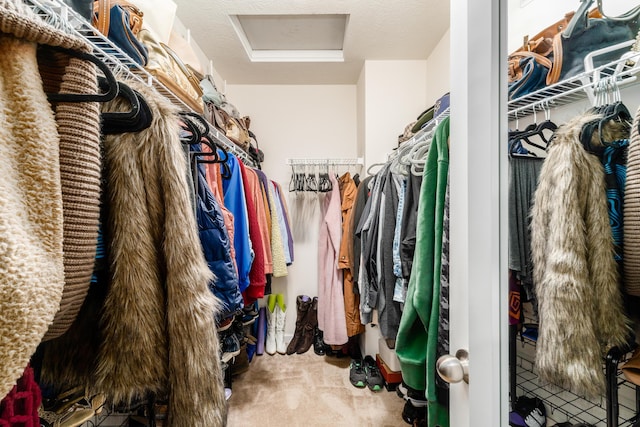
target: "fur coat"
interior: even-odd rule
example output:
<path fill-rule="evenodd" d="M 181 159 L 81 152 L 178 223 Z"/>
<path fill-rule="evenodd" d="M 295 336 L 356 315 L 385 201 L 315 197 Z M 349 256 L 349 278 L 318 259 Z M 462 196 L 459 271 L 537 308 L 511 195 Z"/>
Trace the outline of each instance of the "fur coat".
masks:
<path fill-rule="evenodd" d="M 212 277 L 203 254 L 187 185 L 187 164 L 179 138 L 178 120 L 175 108 L 154 90 L 136 82 L 126 82 L 134 89 L 141 93 L 149 105 L 153 118 L 150 128 L 137 133 L 127 133 L 104 136 L 105 194 L 106 217 L 104 231 L 108 245 L 109 270 L 106 290 L 100 283 L 93 285 L 77 320 L 64 336 L 46 343 L 42 376 L 49 384 L 84 385 L 93 393 L 104 392 L 112 401 L 125 403 L 152 393 L 169 401 L 168 427 L 218 427 L 226 424 L 226 406 L 215 318 L 220 305 L 207 286 Z M 130 108 L 120 98 L 103 106 L 103 111 L 126 111 Z"/>
<path fill-rule="evenodd" d="M 75 50 L 90 50 L 89 46 L 81 39 L 56 30 L 39 18 L 20 0 L 0 0 L 0 114 L 0 399 L 8 393 L 22 374 L 59 308 L 65 282 L 63 259 L 63 205 L 60 164 L 60 132 L 69 132 L 68 122 L 57 123 L 45 93 L 50 91 L 44 87 L 68 87 L 68 82 L 63 83 L 61 74 L 51 70 L 42 74 L 37 51 L 40 45 L 43 52 L 49 51 L 48 47 L 55 46 Z M 84 70 L 69 63 L 65 71 L 73 73 Z M 95 113 L 94 131 L 97 135 L 97 107 Z"/>
<path fill-rule="evenodd" d="M 132 87 L 142 93 L 152 111 L 153 121 L 149 129 L 140 132 L 105 137 L 106 191 L 110 214 L 106 228 L 111 240 L 109 250 L 111 281 L 103 311 L 102 324 L 102 341 L 96 368 L 96 390 L 106 391 L 116 401 L 127 400 L 150 391 L 169 395 L 169 427 L 209 427 L 225 425 L 226 407 L 215 320 L 217 301 L 207 286 L 212 276 L 203 255 L 195 219 L 192 213 L 186 178 L 186 161 L 180 144 L 176 109 L 153 90 L 143 85 L 131 83 Z M 116 100 L 116 105 L 105 106 L 110 111 L 126 111 L 127 106 Z"/>
<path fill-rule="evenodd" d="M 585 151 L 579 139 L 583 125 L 599 117 L 592 115 L 583 115 L 573 119 L 559 128 L 542 167 L 532 209 L 532 254 L 534 266 L 534 278 L 539 307 L 539 334 L 536 352 L 536 365 L 541 379 L 586 396 L 599 396 L 605 389 L 603 362 L 605 353 L 610 346 L 624 344 L 628 331 L 619 284 L 619 275 L 614 257 L 612 232 L 609 222 L 603 167 L 598 157 Z"/>

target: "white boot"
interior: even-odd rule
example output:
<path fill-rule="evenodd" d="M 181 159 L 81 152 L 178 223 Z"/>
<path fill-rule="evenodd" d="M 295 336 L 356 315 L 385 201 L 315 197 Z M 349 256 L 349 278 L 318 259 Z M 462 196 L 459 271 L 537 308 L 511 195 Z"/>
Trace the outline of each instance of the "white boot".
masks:
<path fill-rule="evenodd" d="M 280 307 L 280 305 L 276 305 L 275 310 L 275 339 L 277 352 L 280 354 L 286 354 L 287 347 L 285 344 L 284 332 L 285 328 L 285 323 L 286 313 Z"/>
<path fill-rule="evenodd" d="M 267 331 L 265 345 L 265 352 L 270 355 L 274 355 L 276 352 L 276 320 L 278 309 L 277 305 L 272 313 L 269 309 L 268 305 L 266 308 L 267 324 Z"/>

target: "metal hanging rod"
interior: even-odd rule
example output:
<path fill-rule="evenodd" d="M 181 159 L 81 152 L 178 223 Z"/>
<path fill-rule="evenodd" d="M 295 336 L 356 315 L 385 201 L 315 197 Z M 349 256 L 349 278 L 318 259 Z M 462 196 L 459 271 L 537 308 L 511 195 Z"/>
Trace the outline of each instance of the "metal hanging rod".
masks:
<path fill-rule="evenodd" d="M 23 0 L 39 17 L 57 29 L 82 38 L 89 42 L 93 48 L 93 53 L 109 67 L 117 78 L 137 80 L 152 87 L 181 109 L 187 111 L 193 111 L 188 105 L 140 65 L 127 56 L 122 50 L 97 30 L 88 22 L 60 0 Z M 231 141 L 215 127 L 209 123 L 212 135 L 222 146 L 226 150 L 231 152 L 245 164 L 255 167 L 256 165 L 246 152 Z"/>
<path fill-rule="evenodd" d="M 287 165 L 364 165 L 364 159 L 360 157 L 358 158 L 330 158 L 300 159 L 287 159 L 286 162 Z"/>

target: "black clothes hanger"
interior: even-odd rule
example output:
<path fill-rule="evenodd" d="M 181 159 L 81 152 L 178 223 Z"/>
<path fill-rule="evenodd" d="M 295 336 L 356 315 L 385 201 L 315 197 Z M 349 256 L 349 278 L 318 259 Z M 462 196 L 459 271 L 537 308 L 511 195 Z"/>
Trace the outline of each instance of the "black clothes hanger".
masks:
<path fill-rule="evenodd" d="M 602 115 L 601 118 L 590 122 L 583 125 L 580 136 L 580 140 L 587 151 L 599 154 L 603 152 L 605 146 L 613 142 L 606 139 L 604 134 L 604 130 L 607 124 L 613 121 L 619 122 L 630 128 L 632 122 L 632 118 L 628 108 L 620 101 L 593 108 L 591 111 Z M 593 145 L 593 135 L 596 131 L 601 145 L 597 146 Z"/>
<path fill-rule="evenodd" d="M 107 92 L 102 94 L 77 94 L 65 93 L 47 94 L 49 102 L 107 102 L 114 99 L 118 93 L 118 84 L 113 74 L 107 65 L 94 55 L 88 53 L 66 48 L 54 46 L 51 46 L 46 48 L 65 53 L 73 57 L 94 63 L 104 75 L 108 84 Z"/>
<path fill-rule="evenodd" d="M 196 135 L 197 141 L 203 143 L 209 147 L 212 152 L 195 152 L 191 154 L 206 156 L 215 156 L 214 160 L 199 159 L 199 163 L 226 163 L 229 157 L 229 153 L 221 144 L 217 144 L 211 134 L 211 130 L 209 125 L 201 115 L 191 112 L 182 112 L 180 114 L 184 122 L 189 124 L 191 131 Z M 218 151 L 222 152 L 222 158 Z"/>
<path fill-rule="evenodd" d="M 122 82 L 117 82 L 119 90 L 117 94 L 127 100 L 131 106 L 131 110 L 126 112 L 105 112 L 101 114 L 102 134 L 117 134 L 125 132 L 138 132 L 148 128 L 151 126 L 153 116 L 148 104 L 141 94 Z M 106 87 L 108 83 L 104 77 L 99 77 L 98 80 L 100 88 Z"/>
<path fill-rule="evenodd" d="M 555 123 L 550 120 L 546 120 L 534 126 L 536 127 L 529 131 L 524 133 L 519 136 L 521 138 L 528 144 L 539 149 L 546 150 L 552 139 L 554 134 L 558 127 Z M 532 141 L 533 138 L 537 138 L 541 140 L 543 144 L 537 144 Z"/>

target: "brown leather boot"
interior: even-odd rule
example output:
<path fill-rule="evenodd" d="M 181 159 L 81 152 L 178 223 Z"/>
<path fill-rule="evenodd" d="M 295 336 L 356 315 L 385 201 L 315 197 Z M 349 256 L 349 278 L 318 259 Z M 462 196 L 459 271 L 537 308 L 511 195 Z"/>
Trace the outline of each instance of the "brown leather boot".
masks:
<path fill-rule="evenodd" d="M 305 318 L 307 317 L 307 314 L 310 309 L 312 302 L 311 298 L 305 295 L 300 295 L 296 297 L 297 313 L 296 325 L 293 337 L 287 347 L 286 354 L 289 355 L 296 353 L 302 341 L 303 334 L 305 322 Z"/>
<path fill-rule="evenodd" d="M 318 324 L 317 315 L 317 305 L 318 301 L 317 297 L 314 297 L 303 321 L 303 334 L 296 352 L 298 354 L 302 354 L 307 352 L 312 345 L 314 341 L 314 334 Z"/>

